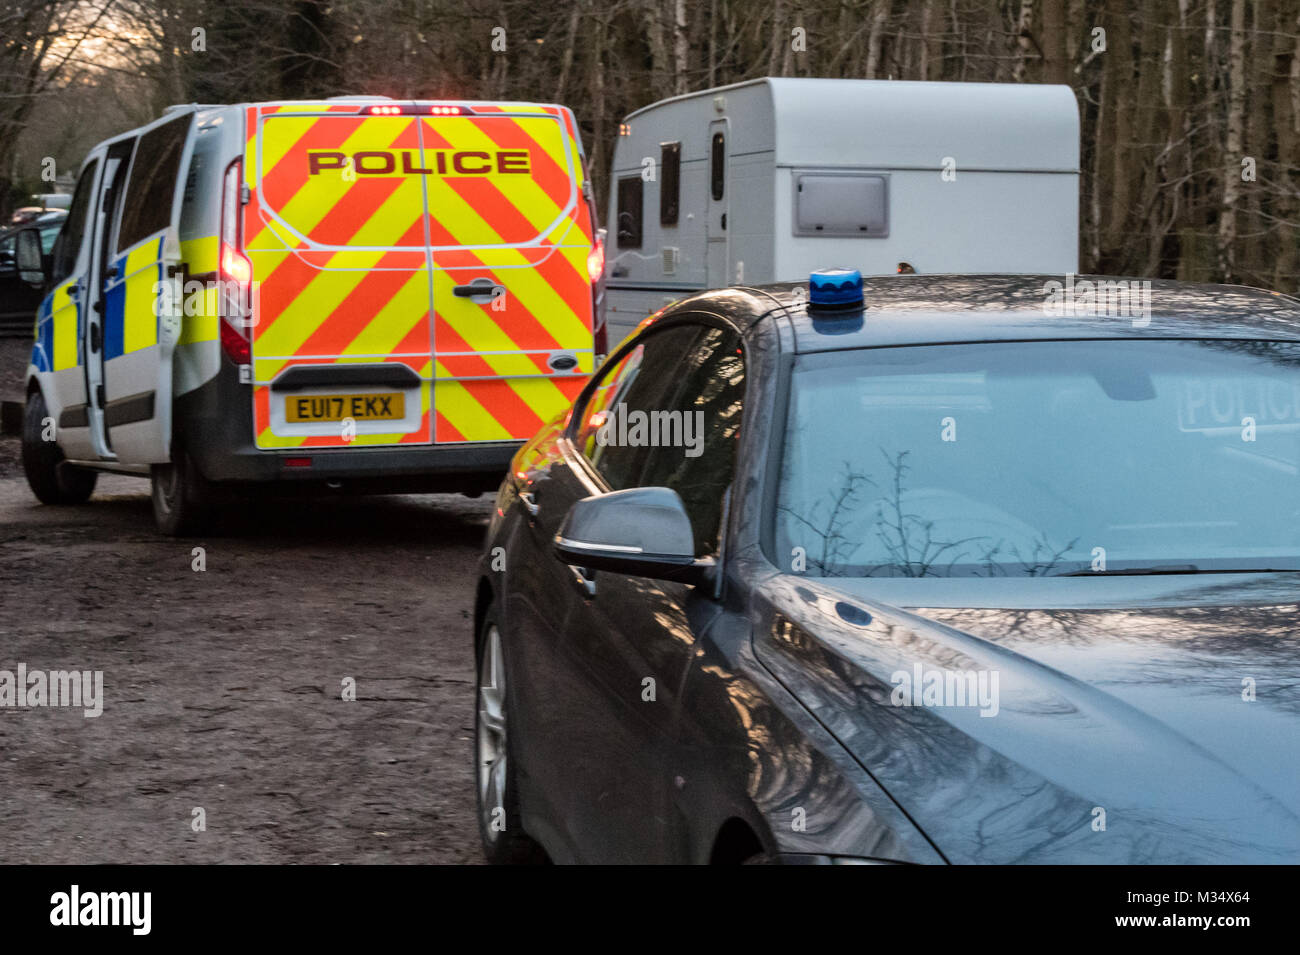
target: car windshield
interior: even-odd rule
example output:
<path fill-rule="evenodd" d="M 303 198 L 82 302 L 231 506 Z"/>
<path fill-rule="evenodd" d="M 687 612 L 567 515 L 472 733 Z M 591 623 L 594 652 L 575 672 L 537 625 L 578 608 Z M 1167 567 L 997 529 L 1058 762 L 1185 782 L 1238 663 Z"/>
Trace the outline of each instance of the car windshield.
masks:
<path fill-rule="evenodd" d="M 1252 341 L 1118 340 L 948 345 L 857 350 L 799 356 L 793 376 L 781 476 L 771 522 L 774 561 L 809 576 L 1048 576 L 1066 574 L 1169 573 L 1300 568 L 1300 344 Z"/>

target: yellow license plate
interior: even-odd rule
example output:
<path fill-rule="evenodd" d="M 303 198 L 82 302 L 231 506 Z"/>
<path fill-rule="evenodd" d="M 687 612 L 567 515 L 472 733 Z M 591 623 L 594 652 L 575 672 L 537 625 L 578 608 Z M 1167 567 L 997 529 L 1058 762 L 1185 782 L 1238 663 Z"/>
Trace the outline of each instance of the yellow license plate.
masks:
<path fill-rule="evenodd" d="M 349 418 L 357 421 L 372 420 L 397 420 L 405 417 L 404 395 L 400 393 L 363 393 L 358 394 L 308 395 L 292 395 L 286 398 L 285 410 L 287 422 L 294 423 L 339 422 Z"/>

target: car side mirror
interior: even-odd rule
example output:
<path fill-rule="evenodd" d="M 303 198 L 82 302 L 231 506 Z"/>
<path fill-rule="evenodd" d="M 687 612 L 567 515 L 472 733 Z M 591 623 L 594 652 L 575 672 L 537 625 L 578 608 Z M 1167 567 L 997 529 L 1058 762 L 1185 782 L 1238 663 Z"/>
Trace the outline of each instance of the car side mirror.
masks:
<path fill-rule="evenodd" d="M 669 580 L 695 585 L 712 582 L 716 569 L 714 559 L 694 557 L 694 536 L 689 517 L 677 492 L 663 486 L 631 489 L 590 496 L 574 503 L 565 518 L 554 541 L 554 555 L 565 564 L 627 575 Z"/>
<path fill-rule="evenodd" d="M 15 237 L 15 258 L 20 280 L 29 285 L 39 287 L 44 285 L 47 279 L 45 268 L 39 228 L 21 230 Z"/>

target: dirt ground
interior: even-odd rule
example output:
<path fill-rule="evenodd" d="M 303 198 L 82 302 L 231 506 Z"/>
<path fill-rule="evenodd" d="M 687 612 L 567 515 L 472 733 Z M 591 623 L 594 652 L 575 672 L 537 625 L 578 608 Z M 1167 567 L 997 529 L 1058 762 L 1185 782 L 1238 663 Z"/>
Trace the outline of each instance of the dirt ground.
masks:
<path fill-rule="evenodd" d="M 281 863 L 479 862 L 471 770 L 473 573 L 491 505 L 489 500 L 438 495 L 280 502 L 251 507 L 225 536 L 183 542 L 160 537 L 153 528 L 147 481 L 102 475 L 94 499 L 81 508 L 39 506 L 17 468 L 18 438 L 0 436 L 0 670 L 101 670 L 104 688 L 103 715 L 88 719 L 80 708 L 0 708 L 0 863 L 256 862 Z M 0 397 L 14 397 L 14 364 L 18 350 L 0 339 Z M 344 679 L 355 679 L 356 702 L 342 700 Z M 195 809 L 202 809 L 207 831 L 194 832 Z M 193 569 L 200 546 L 206 570 Z"/>

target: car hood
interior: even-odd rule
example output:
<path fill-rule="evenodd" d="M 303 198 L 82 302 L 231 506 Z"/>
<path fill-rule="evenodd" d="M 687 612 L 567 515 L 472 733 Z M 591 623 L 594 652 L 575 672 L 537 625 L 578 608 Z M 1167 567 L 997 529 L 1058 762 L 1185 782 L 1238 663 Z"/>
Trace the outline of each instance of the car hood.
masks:
<path fill-rule="evenodd" d="M 944 581 L 817 580 L 780 576 L 761 587 L 765 617 L 754 637 L 757 656 L 859 760 L 952 862 L 1135 863 L 1300 863 L 1300 594 L 1295 575 L 1208 575 L 1172 578 L 1094 578 L 966 584 L 947 589 Z"/>

